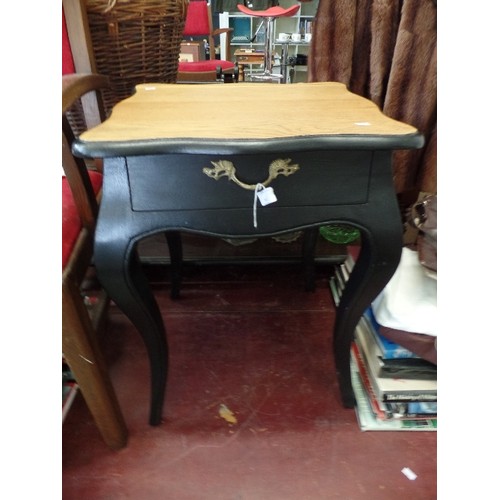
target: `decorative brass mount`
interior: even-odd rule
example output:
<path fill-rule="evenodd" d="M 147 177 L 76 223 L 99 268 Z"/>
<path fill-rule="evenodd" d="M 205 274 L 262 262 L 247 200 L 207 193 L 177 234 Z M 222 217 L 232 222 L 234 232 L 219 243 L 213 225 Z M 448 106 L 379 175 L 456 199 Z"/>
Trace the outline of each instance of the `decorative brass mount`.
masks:
<path fill-rule="evenodd" d="M 215 162 L 211 162 L 214 168 L 203 168 L 203 173 L 217 180 L 224 176 L 228 176 L 230 180 L 231 180 L 244 189 L 255 191 L 257 184 L 245 184 L 236 177 L 236 168 L 232 162 L 227 160 L 220 160 Z M 270 185 L 273 179 L 274 179 L 280 175 L 288 176 L 293 174 L 300 168 L 298 164 L 294 164 L 290 165 L 291 159 L 277 159 L 271 162 L 269 166 L 269 175 L 267 179 L 260 184 L 266 187 Z"/>

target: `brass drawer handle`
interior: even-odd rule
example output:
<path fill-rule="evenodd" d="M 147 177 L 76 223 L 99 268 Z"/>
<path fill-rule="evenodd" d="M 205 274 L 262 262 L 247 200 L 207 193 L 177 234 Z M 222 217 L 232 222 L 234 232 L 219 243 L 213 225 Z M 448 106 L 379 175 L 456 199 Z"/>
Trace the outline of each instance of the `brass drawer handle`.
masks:
<path fill-rule="evenodd" d="M 216 162 L 211 162 L 214 168 L 203 168 L 203 173 L 217 180 L 224 176 L 228 176 L 230 180 L 231 180 L 244 189 L 255 191 L 257 184 L 252 184 L 252 185 L 244 183 L 236 177 L 236 168 L 232 162 L 227 160 L 220 160 Z M 274 179 L 280 175 L 288 176 L 293 174 L 300 168 L 298 164 L 294 164 L 290 165 L 291 159 L 277 159 L 271 162 L 269 166 L 269 176 L 263 183 L 257 183 L 266 187 L 270 185 L 273 179 Z"/>

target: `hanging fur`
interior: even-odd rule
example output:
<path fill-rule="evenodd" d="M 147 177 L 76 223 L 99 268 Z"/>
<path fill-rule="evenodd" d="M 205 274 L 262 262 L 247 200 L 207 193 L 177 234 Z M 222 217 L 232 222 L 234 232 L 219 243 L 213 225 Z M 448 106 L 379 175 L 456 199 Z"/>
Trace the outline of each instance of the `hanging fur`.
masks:
<path fill-rule="evenodd" d="M 437 9 L 435 0 L 320 0 L 314 25 L 309 57 L 309 81 L 338 81 L 346 84 L 350 91 L 373 100 L 388 116 L 415 126 L 426 137 L 426 146 L 420 150 L 398 151 L 394 153 L 394 174 L 395 186 L 398 193 L 414 190 L 419 192 L 424 184 L 427 192 L 436 190 L 436 169 L 437 69 L 436 36 Z"/>

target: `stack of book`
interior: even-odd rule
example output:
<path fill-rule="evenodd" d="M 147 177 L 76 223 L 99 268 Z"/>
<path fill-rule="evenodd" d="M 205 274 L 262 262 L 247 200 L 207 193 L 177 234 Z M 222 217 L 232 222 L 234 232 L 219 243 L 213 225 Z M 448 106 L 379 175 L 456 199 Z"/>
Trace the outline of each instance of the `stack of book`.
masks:
<path fill-rule="evenodd" d="M 385 338 L 380 332 L 380 328 L 370 306 L 365 312 L 356 328 L 351 349 L 351 369 L 352 383 L 357 403 L 356 412 L 361 430 L 404 430 L 417 431 L 437 429 L 437 366 L 421 358 L 407 349 Z M 334 273 L 330 280 L 330 286 L 335 304 L 338 306 L 344 288 L 354 264 L 353 258 L 349 256 L 344 263 L 335 266 Z"/>

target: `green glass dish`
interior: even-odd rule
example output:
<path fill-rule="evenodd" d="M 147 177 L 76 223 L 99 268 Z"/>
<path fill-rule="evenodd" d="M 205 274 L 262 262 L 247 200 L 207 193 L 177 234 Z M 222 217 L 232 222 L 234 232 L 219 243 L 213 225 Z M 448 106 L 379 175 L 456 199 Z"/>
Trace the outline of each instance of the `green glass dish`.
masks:
<path fill-rule="evenodd" d="M 359 230 L 351 226 L 339 224 L 334 224 L 336 225 L 321 226 L 319 230 L 320 234 L 328 241 L 332 243 L 339 244 L 347 244 L 352 242 L 358 239 L 360 235 Z"/>

